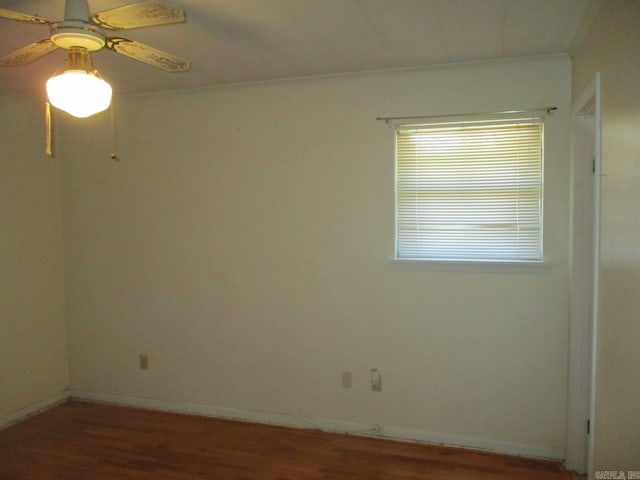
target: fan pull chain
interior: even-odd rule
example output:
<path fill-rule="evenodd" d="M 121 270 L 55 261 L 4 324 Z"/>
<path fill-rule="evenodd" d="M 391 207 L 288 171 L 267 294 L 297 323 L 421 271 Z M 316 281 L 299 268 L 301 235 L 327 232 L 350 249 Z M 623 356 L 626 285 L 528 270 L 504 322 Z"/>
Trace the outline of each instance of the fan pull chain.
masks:
<path fill-rule="evenodd" d="M 53 122 L 52 117 L 51 106 L 49 102 L 45 102 L 45 154 L 51 157 L 54 157 L 53 150 Z"/>
<path fill-rule="evenodd" d="M 110 157 L 113 161 L 118 162 L 121 160 L 118 154 L 118 139 L 115 112 L 114 106 L 115 102 L 112 97 L 110 109 L 111 117 L 111 122 L 112 144 L 112 152 Z"/>

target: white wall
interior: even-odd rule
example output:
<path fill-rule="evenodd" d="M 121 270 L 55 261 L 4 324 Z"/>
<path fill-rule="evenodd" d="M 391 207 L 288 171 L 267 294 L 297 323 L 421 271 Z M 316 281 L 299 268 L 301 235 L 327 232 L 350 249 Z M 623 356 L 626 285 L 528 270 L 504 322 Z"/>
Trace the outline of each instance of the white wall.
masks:
<path fill-rule="evenodd" d="M 42 103 L 0 93 L 0 146 L 2 153 L 0 157 L 0 412 L 0 425 L 17 417 L 35 407 L 60 398 L 68 383 L 64 301 L 59 178 L 58 162 L 44 156 L 44 119 Z"/>
<path fill-rule="evenodd" d="M 118 103 L 119 163 L 112 162 L 108 115 L 65 125 L 62 182 L 71 377 L 76 392 L 151 398 L 359 422 L 523 445 L 561 457 L 565 440 L 568 283 L 567 274 L 570 92 L 570 59 L 556 57 L 517 62 L 464 65 L 420 70 L 283 82 L 195 92 L 122 98 Z M 393 132 L 375 116 L 462 113 L 546 106 L 560 107 L 548 120 L 546 131 L 545 200 L 545 251 L 552 265 L 544 271 L 511 273 L 438 271 L 403 267 L 390 263 L 394 246 L 394 185 Z M 375 394 L 368 389 L 368 371 L 375 366 L 383 373 L 383 391 Z M 353 371 L 353 389 L 340 387 L 341 370 Z M 150 370 L 138 370 L 137 354 L 149 354 Z"/>
<path fill-rule="evenodd" d="M 640 216 L 637 209 L 640 204 L 640 30 L 640 2 L 616 0 L 604 2 L 583 44 L 574 57 L 573 66 L 574 95 L 579 94 L 597 70 L 601 72 L 602 92 L 602 156 L 603 166 L 602 191 L 600 307 L 599 315 L 595 433 L 595 470 L 640 470 L 640 415 L 638 409 L 640 402 L 640 324 L 639 320 L 640 304 Z"/>

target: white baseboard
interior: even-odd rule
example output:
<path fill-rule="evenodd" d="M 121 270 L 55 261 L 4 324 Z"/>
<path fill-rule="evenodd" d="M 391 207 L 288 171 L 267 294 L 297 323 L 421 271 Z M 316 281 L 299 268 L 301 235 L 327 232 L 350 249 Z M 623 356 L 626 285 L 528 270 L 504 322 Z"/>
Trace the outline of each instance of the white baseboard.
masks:
<path fill-rule="evenodd" d="M 98 402 L 163 411 L 190 414 L 260 423 L 281 426 L 318 429 L 325 431 L 342 433 L 395 440 L 465 448 L 495 453 L 558 461 L 564 460 L 564 449 L 515 443 L 483 438 L 461 436 L 401 428 L 351 422 L 304 417 L 292 414 L 233 408 L 139 397 L 71 390 L 70 395 L 72 399 Z"/>
<path fill-rule="evenodd" d="M 0 416 L 0 429 L 5 428 L 32 415 L 39 413 L 44 410 L 51 408 L 65 401 L 69 398 L 69 390 L 65 390 L 59 393 L 40 401 L 10 412 L 7 414 Z"/>
<path fill-rule="evenodd" d="M 481 451 L 555 461 L 560 462 L 564 461 L 564 449 L 551 447 L 522 444 L 485 438 L 454 435 L 437 432 L 422 431 L 391 427 L 385 427 L 384 431 L 382 435 L 393 439 L 405 440 L 429 444 L 434 444 L 446 446 L 459 447 Z"/>

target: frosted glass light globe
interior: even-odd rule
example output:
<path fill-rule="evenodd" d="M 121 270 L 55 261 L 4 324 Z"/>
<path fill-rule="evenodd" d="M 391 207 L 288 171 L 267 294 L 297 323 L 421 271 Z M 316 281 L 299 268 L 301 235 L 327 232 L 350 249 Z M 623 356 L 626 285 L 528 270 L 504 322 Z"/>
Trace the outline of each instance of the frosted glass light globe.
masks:
<path fill-rule="evenodd" d="M 91 72 L 80 70 L 68 70 L 61 74 L 50 78 L 46 84 L 46 88 L 49 101 L 54 107 L 61 109 L 78 118 L 85 118 L 105 110 L 109 107 L 112 95 L 112 88 L 108 83 Z"/>

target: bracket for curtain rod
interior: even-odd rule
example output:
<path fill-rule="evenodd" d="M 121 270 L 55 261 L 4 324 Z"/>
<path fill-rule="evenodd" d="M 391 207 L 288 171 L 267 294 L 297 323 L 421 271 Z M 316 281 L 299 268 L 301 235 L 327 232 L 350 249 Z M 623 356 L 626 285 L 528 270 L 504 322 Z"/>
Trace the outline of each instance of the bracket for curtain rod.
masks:
<path fill-rule="evenodd" d="M 459 117 L 478 116 L 501 115 L 521 114 L 525 113 L 544 112 L 548 114 L 559 109 L 555 106 L 549 106 L 547 107 L 533 108 L 529 109 L 488 112 L 466 113 L 432 115 L 410 116 L 380 117 L 375 118 L 378 121 L 384 121 L 388 124 L 390 121 L 397 120 L 418 120 L 423 119 L 444 118 Z"/>

